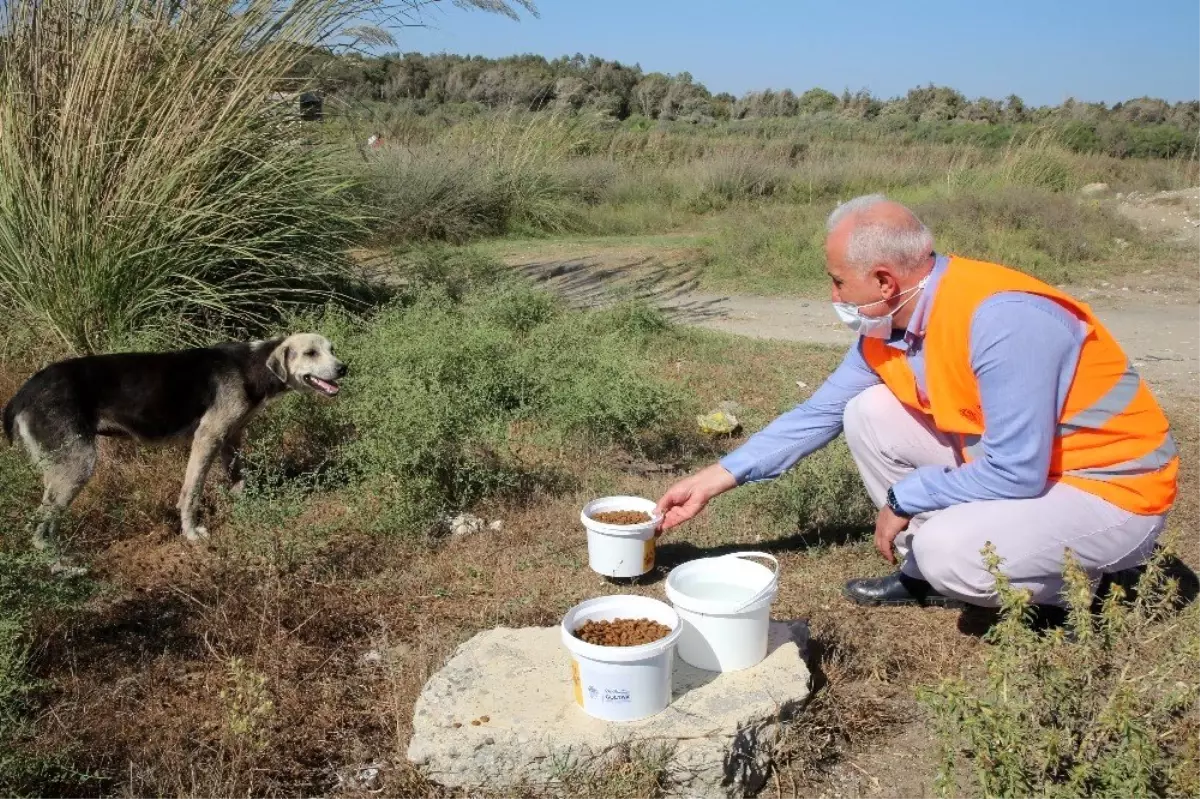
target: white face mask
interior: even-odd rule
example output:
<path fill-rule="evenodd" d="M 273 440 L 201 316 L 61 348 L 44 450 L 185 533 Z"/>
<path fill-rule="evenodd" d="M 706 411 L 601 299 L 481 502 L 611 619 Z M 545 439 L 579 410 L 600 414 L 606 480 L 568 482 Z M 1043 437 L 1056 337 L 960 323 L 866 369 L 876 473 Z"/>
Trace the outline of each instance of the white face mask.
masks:
<path fill-rule="evenodd" d="M 861 308 L 875 305 L 888 301 L 881 300 L 863 305 L 856 305 L 849 303 L 832 303 L 838 316 L 851 330 L 859 335 L 872 338 L 885 339 L 889 338 L 893 328 L 893 314 L 902 308 L 915 296 L 914 292 L 923 289 L 929 280 L 929 276 L 925 276 L 916 286 L 897 295 L 897 297 L 912 294 L 894 310 L 884 315 L 877 317 L 867 316 L 861 313 Z"/>

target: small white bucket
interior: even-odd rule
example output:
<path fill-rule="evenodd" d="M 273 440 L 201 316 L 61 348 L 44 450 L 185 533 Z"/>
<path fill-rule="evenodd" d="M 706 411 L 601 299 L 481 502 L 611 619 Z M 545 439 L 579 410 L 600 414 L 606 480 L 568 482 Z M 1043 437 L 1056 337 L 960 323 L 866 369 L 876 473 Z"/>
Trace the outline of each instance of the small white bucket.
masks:
<path fill-rule="evenodd" d="M 778 591 L 778 560 L 767 553 L 743 552 L 691 561 L 673 569 L 667 577 L 665 593 L 678 613 L 683 628 L 679 641 L 679 655 L 688 664 L 707 671 L 729 672 L 754 666 L 766 657 L 770 609 Z M 765 559 L 772 563 L 771 569 L 750 559 Z"/>
<path fill-rule="evenodd" d="M 672 671 L 675 647 L 681 631 L 680 617 L 669 605 L 651 598 L 633 595 L 614 595 L 587 600 L 568 611 L 561 624 L 562 640 L 571 657 L 571 675 L 575 701 L 587 714 L 608 721 L 633 721 L 657 714 L 668 706 L 672 693 Z M 617 647 L 595 645 L 576 638 L 572 632 L 588 621 L 606 621 L 647 618 L 670 627 L 672 632 L 663 639 L 639 646 Z"/>
<path fill-rule="evenodd" d="M 594 571 L 607 577 L 624 578 L 640 576 L 652 570 L 655 562 L 655 529 L 660 519 L 654 512 L 655 502 L 645 498 L 629 496 L 611 496 L 594 500 L 584 507 L 581 513 L 581 520 L 587 531 L 589 565 Z M 651 516 L 650 521 L 638 524 L 624 525 L 607 524 L 593 520 L 590 514 L 622 510 L 631 511 L 642 511 Z"/>

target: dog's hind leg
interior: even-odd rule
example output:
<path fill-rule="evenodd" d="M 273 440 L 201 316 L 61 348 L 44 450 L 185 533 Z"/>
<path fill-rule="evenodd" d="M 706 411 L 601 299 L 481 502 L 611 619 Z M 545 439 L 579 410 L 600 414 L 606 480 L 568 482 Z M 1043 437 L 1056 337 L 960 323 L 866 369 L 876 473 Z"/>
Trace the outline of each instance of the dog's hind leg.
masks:
<path fill-rule="evenodd" d="M 38 522 L 33 535 L 33 545 L 40 550 L 56 548 L 58 527 L 62 516 L 91 476 L 96 462 L 96 450 L 94 441 L 84 438 L 79 438 L 59 448 L 41 461 L 45 489 L 38 515 Z"/>

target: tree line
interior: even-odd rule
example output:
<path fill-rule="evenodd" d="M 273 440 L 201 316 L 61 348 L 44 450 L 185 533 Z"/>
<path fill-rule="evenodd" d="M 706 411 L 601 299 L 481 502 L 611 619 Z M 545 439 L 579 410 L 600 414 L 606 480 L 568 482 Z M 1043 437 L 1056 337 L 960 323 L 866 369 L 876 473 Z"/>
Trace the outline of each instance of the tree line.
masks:
<path fill-rule="evenodd" d="M 1002 99 L 968 97 L 951 87 L 929 85 L 912 88 L 903 96 L 883 100 L 864 90 L 836 93 L 820 87 L 797 93 L 790 88 L 747 92 L 739 97 L 729 93 L 712 93 L 689 73 L 644 72 L 641 67 L 581 54 L 550 59 L 535 54 L 495 58 L 450 54 L 392 53 L 377 55 L 321 53 L 306 62 L 324 92 L 351 100 L 405 105 L 418 114 L 450 106 L 467 106 L 594 113 L 617 120 L 637 119 L 708 124 L 725 120 L 820 117 L 878 122 L 895 128 L 922 128 L 943 132 L 961 125 L 1006 127 L 1050 124 L 1058 128 L 1066 145 L 1076 150 L 1106 152 L 1118 156 L 1171 156 L 1194 151 L 1200 127 L 1200 101 L 1171 102 L 1143 96 L 1111 105 L 1068 100 L 1057 106 L 1031 106 L 1014 94 Z"/>

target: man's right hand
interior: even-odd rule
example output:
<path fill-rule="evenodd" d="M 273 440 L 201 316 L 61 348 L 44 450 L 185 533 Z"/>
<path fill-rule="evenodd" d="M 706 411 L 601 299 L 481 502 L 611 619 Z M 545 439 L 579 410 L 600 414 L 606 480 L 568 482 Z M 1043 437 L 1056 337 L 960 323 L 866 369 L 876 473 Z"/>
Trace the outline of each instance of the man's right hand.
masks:
<path fill-rule="evenodd" d="M 658 535 L 692 518 L 702 511 L 712 498 L 736 486 L 737 482 L 733 475 L 718 464 L 714 464 L 677 482 L 669 488 L 656 505 L 656 512 L 664 518 L 655 534 Z"/>

